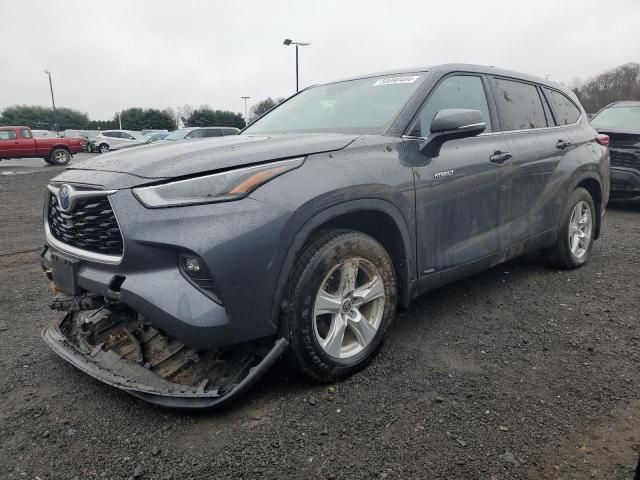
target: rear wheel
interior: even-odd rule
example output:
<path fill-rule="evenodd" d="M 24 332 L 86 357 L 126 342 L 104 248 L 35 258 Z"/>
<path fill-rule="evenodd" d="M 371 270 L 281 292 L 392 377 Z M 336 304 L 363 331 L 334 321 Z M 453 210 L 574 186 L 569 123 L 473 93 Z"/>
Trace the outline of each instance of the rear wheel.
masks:
<path fill-rule="evenodd" d="M 62 166 L 68 164 L 71 158 L 69 151 L 63 148 L 57 148 L 52 151 L 49 158 L 48 163 L 53 165 Z"/>
<path fill-rule="evenodd" d="M 395 315 L 396 303 L 396 279 L 392 262 L 384 248 L 374 239 L 362 233 L 348 230 L 328 230 L 315 237 L 304 249 L 294 269 L 287 320 L 291 347 L 290 356 L 295 367 L 310 377 L 323 381 L 333 381 L 349 375 L 361 369 L 373 358 L 380 346 L 384 333 Z"/>
<path fill-rule="evenodd" d="M 579 268 L 587 262 L 592 249 L 595 232 L 596 210 L 590 193 L 585 188 L 577 188 L 571 196 L 566 206 L 558 238 L 553 246 L 546 252 L 552 265 L 558 268 L 567 269 Z"/>

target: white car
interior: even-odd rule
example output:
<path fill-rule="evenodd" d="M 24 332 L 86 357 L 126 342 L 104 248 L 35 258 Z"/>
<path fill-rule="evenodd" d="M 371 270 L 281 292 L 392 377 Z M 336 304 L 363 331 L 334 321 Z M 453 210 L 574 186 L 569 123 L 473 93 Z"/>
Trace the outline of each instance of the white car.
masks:
<path fill-rule="evenodd" d="M 97 136 L 92 142 L 91 151 L 97 151 L 101 153 L 106 153 L 114 147 L 133 142 L 143 142 L 147 138 L 137 132 L 125 130 L 109 130 L 99 133 Z"/>

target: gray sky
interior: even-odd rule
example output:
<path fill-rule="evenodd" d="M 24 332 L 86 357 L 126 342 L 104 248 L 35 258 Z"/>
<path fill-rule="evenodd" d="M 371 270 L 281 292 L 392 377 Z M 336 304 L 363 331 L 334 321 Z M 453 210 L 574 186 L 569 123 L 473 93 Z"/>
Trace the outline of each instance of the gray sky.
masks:
<path fill-rule="evenodd" d="M 620 64 L 640 61 L 640 0 L 506 0 L 332 1 L 251 1 L 109 1 L 63 0 L 47 1 L 21 0 L 5 3 L 1 10 L 0 44 L 4 45 L 0 73 L 0 109 L 13 104 L 51 105 L 45 69 L 52 70 L 57 105 L 86 111 L 92 119 L 109 119 L 120 109 L 133 106 L 160 108 L 207 104 L 212 107 L 244 112 L 242 95 L 252 96 L 251 103 L 269 96 L 287 96 L 295 91 L 295 48 L 282 46 L 284 37 L 313 44 L 300 50 L 301 86 L 359 74 L 402 67 L 451 62 L 478 63 L 512 69 L 569 83 L 577 77 L 583 79 Z"/>

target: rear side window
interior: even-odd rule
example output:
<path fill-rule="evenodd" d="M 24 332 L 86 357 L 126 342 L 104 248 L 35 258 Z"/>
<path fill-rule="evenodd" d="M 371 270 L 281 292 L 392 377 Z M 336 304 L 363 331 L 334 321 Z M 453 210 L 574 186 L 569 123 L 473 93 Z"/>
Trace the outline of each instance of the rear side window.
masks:
<path fill-rule="evenodd" d="M 553 111 L 554 111 L 557 125 L 567 125 L 575 123 L 579 119 L 581 112 L 569 98 L 562 93 L 544 88 L 545 94 L 551 104 Z"/>
<path fill-rule="evenodd" d="M 223 136 L 222 129 L 215 128 L 211 128 L 209 129 L 205 129 L 204 132 L 204 136 L 207 137 L 216 137 Z"/>
<path fill-rule="evenodd" d="M 234 129 L 230 128 L 225 128 L 224 130 L 224 134 L 225 136 L 230 135 L 234 135 L 238 134 L 238 131 Z"/>
<path fill-rule="evenodd" d="M 22 138 L 30 139 L 32 136 L 31 131 L 28 129 L 21 129 L 21 134 Z"/>
<path fill-rule="evenodd" d="M 547 124 L 542 103 L 537 88 L 533 85 L 516 81 L 494 78 L 496 93 L 495 97 L 499 115 L 501 127 L 503 131 L 523 130 L 546 127 Z"/>
<path fill-rule="evenodd" d="M 491 132 L 491 123 L 487 101 L 481 77 L 468 75 L 459 75 L 446 78 L 436 86 L 419 113 L 419 125 L 415 125 L 411 130 L 411 135 L 418 135 L 426 138 L 430 133 L 430 126 L 436 114 L 443 109 L 468 109 L 479 110 L 482 114 L 486 123 L 486 127 L 485 132 Z"/>
<path fill-rule="evenodd" d="M 0 140 L 16 140 L 17 138 L 15 131 L 11 130 L 0 130 Z"/>

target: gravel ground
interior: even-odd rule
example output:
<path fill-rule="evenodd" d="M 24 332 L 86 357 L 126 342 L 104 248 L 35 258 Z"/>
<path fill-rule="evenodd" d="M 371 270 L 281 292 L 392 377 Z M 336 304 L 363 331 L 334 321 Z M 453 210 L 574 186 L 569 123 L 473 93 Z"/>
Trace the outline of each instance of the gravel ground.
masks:
<path fill-rule="evenodd" d="M 41 167 L 21 175 L 0 175 L 0 402 L 0 478 L 65 479 L 311 478 L 546 479 L 632 479 L 640 450 L 640 288 L 640 205 L 617 205 L 608 210 L 602 239 L 596 243 L 591 263 L 577 271 L 561 272 L 516 260 L 425 295 L 398 316 L 381 351 L 370 367 L 352 378 L 332 386 L 319 385 L 302 378 L 280 363 L 246 397 L 227 410 L 195 414 L 149 406 L 80 373 L 50 352 L 40 339 L 40 330 L 58 314 L 49 310 L 50 293 L 36 257 L 42 244 L 42 196 L 47 180 L 60 169 Z"/>

